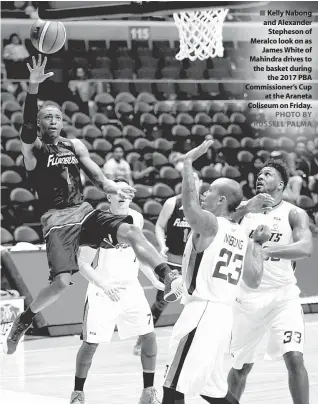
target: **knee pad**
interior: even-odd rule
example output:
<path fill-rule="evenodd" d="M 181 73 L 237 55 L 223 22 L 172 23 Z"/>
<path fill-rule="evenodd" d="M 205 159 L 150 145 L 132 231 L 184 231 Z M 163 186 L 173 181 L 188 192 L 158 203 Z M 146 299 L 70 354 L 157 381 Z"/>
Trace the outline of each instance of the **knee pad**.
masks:
<path fill-rule="evenodd" d="M 145 335 L 141 336 L 140 335 L 141 341 L 141 352 L 145 354 L 148 357 L 156 356 L 157 352 L 157 348 L 156 335 L 154 332 L 152 332 Z"/>

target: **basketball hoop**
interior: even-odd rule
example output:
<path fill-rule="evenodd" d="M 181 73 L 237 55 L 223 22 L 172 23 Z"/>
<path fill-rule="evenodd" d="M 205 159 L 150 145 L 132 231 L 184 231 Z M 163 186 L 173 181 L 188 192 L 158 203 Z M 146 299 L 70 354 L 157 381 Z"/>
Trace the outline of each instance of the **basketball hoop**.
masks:
<path fill-rule="evenodd" d="M 227 9 L 205 9 L 207 10 L 189 11 L 181 12 L 173 14 L 174 20 L 178 29 L 180 38 L 180 50 L 175 59 L 181 60 L 188 58 L 192 61 L 197 60 L 195 59 L 203 60 L 216 57 L 223 57 L 224 52 L 222 31 L 225 18 L 229 10 Z"/>

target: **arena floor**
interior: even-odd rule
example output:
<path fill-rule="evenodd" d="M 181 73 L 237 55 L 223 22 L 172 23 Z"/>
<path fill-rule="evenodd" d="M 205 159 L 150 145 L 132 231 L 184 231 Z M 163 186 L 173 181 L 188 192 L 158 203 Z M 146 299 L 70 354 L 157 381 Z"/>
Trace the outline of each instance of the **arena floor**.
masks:
<path fill-rule="evenodd" d="M 0 354 L 1 366 L 0 390 L 1 396 L 1 403 L 46 404 L 67 404 L 73 387 L 75 360 L 76 354 L 80 345 L 79 336 L 74 337 L 40 338 L 28 340 L 21 344 L 16 355 L 10 357 Z M 119 341 L 115 332 L 112 345 L 101 344 L 94 359 L 90 374 L 86 384 L 86 404 L 137 404 L 142 388 L 142 377 L 140 359 L 132 354 L 134 340 Z M 244 397 L 240 404 L 292 404 L 288 391 L 287 376 L 283 361 L 265 361 L 260 358 L 249 378 Z M 305 362 L 309 373 L 311 390 L 311 397 L 310 404 L 318 404 L 318 314 L 305 315 L 306 324 Z M 159 354 L 157 364 L 156 386 L 161 396 L 161 387 L 167 354 L 166 350 L 172 327 L 157 328 Z M 200 397 L 187 400 L 188 404 L 197 404 L 205 402 Z M 230 365 L 229 356 L 226 360 L 227 370 Z"/>

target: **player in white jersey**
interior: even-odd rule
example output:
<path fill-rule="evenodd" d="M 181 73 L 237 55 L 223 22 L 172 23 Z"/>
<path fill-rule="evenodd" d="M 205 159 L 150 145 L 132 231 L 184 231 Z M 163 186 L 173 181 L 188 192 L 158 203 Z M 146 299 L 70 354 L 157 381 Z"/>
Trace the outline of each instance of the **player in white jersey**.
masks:
<path fill-rule="evenodd" d="M 267 350 L 268 356 L 273 359 L 283 357 L 288 371 L 290 392 L 292 396 L 294 404 L 309 404 L 309 389 L 308 376 L 303 362 L 304 328 L 303 313 L 299 297 L 299 290 L 294 272 L 296 260 L 310 256 L 312 249 L 312 237 L 309 227 L 309 220 L 305 211 L 289 203 L 282 200 L 283 191 L 288 181 L 287 169 L 282 161 L 268 160 L 258 175 L 256 185 L 257 196 L 244 205 L 239 207 L 234 216 L 238 219 L 245 216 L 241 224 L 249 237 L 253 237 L 253 232 L 260 222 L 266 221 L 271 230 L 271 236 L 264 249 L 264 274 L 258 290 L 252 290 L 242 282 L 236 304 L 231 343 L 231 354 L 234 359 L 234 363 L 228 377 L 229 391 L 239 400 L 244 390 L 247 377 L 252 368 L 255 361 L 259 344 L 265 335 L 269 335 Z M 263 211 L 259 213 L 250 213 L 255 211 L 255 204 L 258 200 L 263 207 Z"/>
<path fill-rule="evenodd" d="M 83 389 L 93 357 L 99 343 L 104 342 L 110 342 L 116 325 L 120 339 L 136 336 L 141 336 L 141 360 L 143 371 L 144 388 L 140 399 L 139 404 L 159 404 L 154 387 L 153 388 L 156 361 L 157 347 L 156 339 L 151 311 L 142 287 L 138 280 L 139 267 L 151 281 L 154 286 L 163 290 L 164 286 L 156 277 L 150 268 L 142 266 L 138 261 L 131 246 L 122 244 L 113 245 L 105 239 L 97 250 L 88 247 L 82 249 L 79 259 L 79 267 L 81 272 L 90 282 L 88 286 L 84 311 L 84 318 L 81 338 L 83 342 L 78 352 L 76 362 L 75 384 L 70 403 L 75 404 L 83 404 L 85 399 Z M 142 230 L 144 220 L 140 213 L 129 208 L 130 200 L 122 200 L 116 195 L 107 195 L 110 202 L 110 210 L 111 214 L 130 215 L 133 219 L 133 224 Z M 121 184 L 127 180 L 120 179 L 114 181 Z"/>
<path fill-rule="evenodd" d="M 220 178 L 213 182 L 204 196 L 201 208 L 193 174 L 192 162 L 205 153 L 214 141 L 205 141 L 202 145 L 187 153 L 185 157 L 182 190 L 182 202 L 185 216 L 192 230 L 186 245 L 182 265 L 182 273 L 184 293 L 183 300 L 185 306 L 173 329 L 170 345 L 171 360 L 165 375 L 163 404 L 183 404 L 185 396 L 189 397 L 198 394 L 209 403 L 237 403 L 228 393 L 226 377 L 223 371 L 224 354 L 229 346 L 232 326 L 233 306 L 239 285 L 242 278 L 253 288 L 259 285 L 263 270 L 262 243 L 268 239 L 270 234 L 268 226 L 259 226 L 253 234 L 253 241 L 249 240 L 241 226 L 231 219 L 231 214 L 241 203 L 243 196 L 240 185 L 236 181 L 225 178 Z"/>

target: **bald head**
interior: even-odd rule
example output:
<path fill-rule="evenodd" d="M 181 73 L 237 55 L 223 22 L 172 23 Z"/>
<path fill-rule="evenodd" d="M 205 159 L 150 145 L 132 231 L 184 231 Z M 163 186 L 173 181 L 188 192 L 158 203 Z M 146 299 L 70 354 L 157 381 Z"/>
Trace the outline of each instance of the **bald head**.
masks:
<path fill-rule="evenodd" d="M 41 109 L 38 113 L 38 123 L 42 137 L 42 141 L 47 143 L 54 142 L 60 135 L 63 125 L 63 115 L 59 108 L 54 105 L 47 105 Z"/>
<path fill-rule="evenodd" d="M 243 198 L 243 194 L 242 190 L 240 186 L 236 181 L 226 178 L 219 178 L 213 182 L 210 186 L 208 190 L 205 194 L 205 198 L 202 204 L 202 208 L 209 210 L 216 215 L 221 215 L 226 213 L 230 213 L 234 212 L 241 202 Z"/>
<path fill-rule="evenodd" d="M 219 194 L 225 196 L 227 201 L 228 211 L 230 212 L 234 212 L 238 206 L 239 206 L 242 201 L 243 197 L 243 194 L 242 189 L 238 182 L 235 181 L 231 179 L 225 178 L 220 178 L 213 182 L 213 186 L 217 187 Z"/>
<path fill-rule="evenodd" d="M 61 110 L 56 106 L 52 104 L 53 105 L 47 105 L 39 110 L 37 115 L 38 119 L 40 119 L 45 115 L 43 114 L 50 113 L 58 114 L 62 117 L 63 116 Z"/>

